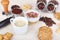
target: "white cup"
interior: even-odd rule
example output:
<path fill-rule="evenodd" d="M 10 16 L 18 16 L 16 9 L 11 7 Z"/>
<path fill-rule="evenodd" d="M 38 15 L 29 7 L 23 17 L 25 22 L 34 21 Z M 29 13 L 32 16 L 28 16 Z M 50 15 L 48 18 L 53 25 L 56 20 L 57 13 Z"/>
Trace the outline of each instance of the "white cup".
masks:
<path fill-rule="evenodd" d="M 24 17 L 18 17 L 10 19 L 11 24 L 12 24 L 15 34 L 25 34 L 27 32 L 28 28 L 28 20 Z M 24 26 L 20 27 L 16 26 L 15 23 L 16 21 L 20 20 L 27 22 L 26 23 Z"/>
<path fill-rule="evenodd" d="M 46 3 L 44 2 L 38 2 L 37 4 L 37 8 L 42 11 L 43 11 L 47 8 L 45 8 L 46 7 Z M 44 5 L 44 7 L 42 10 L 38 8 L 39 3 L 40 4 L 43 3 Z"/>
<path fill-rule="evenodd" d="M 28 11 L 24 13 L 24 15 L 28 20 L 30 22 L 35 22 L 39 21 L 40 17 L 40 13 L 38 11 L 32 10 L 28 10 Z M 34 12 L 38 14 L 38 16 L 34 18 L 31 18 L 27 17 L 27 13 L 31 13 L 29 12 Z"/>
<path fill-rule="evenodd" d="M 46 8 L 48 12 L 54 12 L 56 8 L 56 7 L 53 3 L 48 3 L 48 4 Z M 52 4 L 54 7 L 54 9 L 50 11 L 49 11 L 47 7 L 48 7 L 48 5 L 49 5 Z"/>

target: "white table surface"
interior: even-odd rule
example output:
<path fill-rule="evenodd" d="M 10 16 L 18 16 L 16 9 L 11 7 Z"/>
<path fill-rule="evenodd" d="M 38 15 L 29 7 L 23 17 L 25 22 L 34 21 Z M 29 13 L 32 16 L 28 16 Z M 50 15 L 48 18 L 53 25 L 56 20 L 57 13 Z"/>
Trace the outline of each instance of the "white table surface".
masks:
<path fill-rule="evenodd" d="M 3 33 L 9 32 L 14 34 L 13 38 L 10 40 L 38 40 L 37 37 L 38 29 L 42 26 L 44 26 L 46 25 L 42 22 L 38 22 L 34 24 L 30 24 L 29 27 L 28 32 L 26 34 L 22 35 L 16 35 L 13 30 L 13 28 L 11 24 L 1 29 L 0 30 L 0 34 L 5 34 Z M 33 5 L 33 10 L 36 6 L 36 0 L 10 0 L 9 10 L 11 10 L 11 6 L 15 4 L 20 5 L 20 6 L 26 3 Z M 53 31 L 53 40 L 60 40 L 60 34 L 59 34 L 55 32 L 57 27 L 59 27 L 56 25 L 58 24 L 54 25 L 51 27 Z M 47 16 L 51 18 L 57 23 L 59 23 L 60 21 L 59 21 L 55 19 L 53 14 L 51 13 L 46 13 L 40 12 L 41 14 L 41 16 Z M 8 17 L 6 16 L 1 14 L 3 10 L 3 8 L 1 4 L 1 0 L 0 1 L 0 21 Z M 56 9 L 59 11 L 60 11 L 60 8 Z M 59 1 L 60 4 L 60 1 L 58 0 L 56 1 Z M 46 0 L 48 1 L 50 0 Z M 59 7 L 60 7 L 60 6 L 59 5 Z M 41 25 L 41 24 L 42 24 L 43 25 Z"/>

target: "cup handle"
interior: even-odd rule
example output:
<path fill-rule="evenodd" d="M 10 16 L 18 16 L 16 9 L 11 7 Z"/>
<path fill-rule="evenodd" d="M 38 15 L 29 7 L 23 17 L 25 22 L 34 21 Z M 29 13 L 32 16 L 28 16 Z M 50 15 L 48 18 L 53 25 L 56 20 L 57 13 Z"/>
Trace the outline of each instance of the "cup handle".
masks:
<path fill-rule="evenodd" d="M 12 23 L 14 19 L 15 18 L 11 18 L 10 21 Z"/>
<path fill-rule="evenodd" d="M 55 8 L 59 7 L 57 6 L 59 5 L 55 5 Z"/>

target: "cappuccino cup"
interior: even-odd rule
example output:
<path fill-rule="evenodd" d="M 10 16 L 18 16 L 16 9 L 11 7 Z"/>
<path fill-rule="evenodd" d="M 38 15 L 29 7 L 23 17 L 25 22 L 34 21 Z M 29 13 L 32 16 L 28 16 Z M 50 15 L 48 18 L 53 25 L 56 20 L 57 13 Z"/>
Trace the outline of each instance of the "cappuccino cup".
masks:
<path fill-rule="evenodd" d="M 15 33 L 18 34 L 25 34 L 27 32 L 28 28 L 28 20 L 24 17 L 17 17 L 10 19 L 10 21 Z"/>

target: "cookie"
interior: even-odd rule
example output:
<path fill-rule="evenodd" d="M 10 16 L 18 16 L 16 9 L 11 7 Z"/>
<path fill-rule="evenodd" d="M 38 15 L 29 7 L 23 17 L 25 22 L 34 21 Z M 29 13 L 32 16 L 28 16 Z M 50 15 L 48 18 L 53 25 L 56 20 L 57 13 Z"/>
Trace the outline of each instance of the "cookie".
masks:
<path fill-rule="evenodd" d="M 0 34 L 0 40 L 3 40 L 3 35 Z"/>
<path fill-rule="evenodd" d="M 60 34 L 60 27 L 58 27 L 56 31 L 56 32 Z"/>
<path fill-rule="evenodd" d="M 57 12 L 54 14 L 56 19 L 60 20 L 60 12 Z"/>
<path fill-rule="evenodd" d="M 44 26 L 39 28 L 38 37 L 39 40 L 52 40 L 52 30 L 48 27 Z"/>
<path fill-rule="evenodd" d="M 22 7 L 23 10 L 29 10 L 33 7 L 29 4 L 24 4 Z"/>
<path fill-rule="evenodd" d="M 13 35 L 13 34 L 7 32 L 4 36 L 3 34 L 4 39 L 2 40 L 10 40 Z"/>

